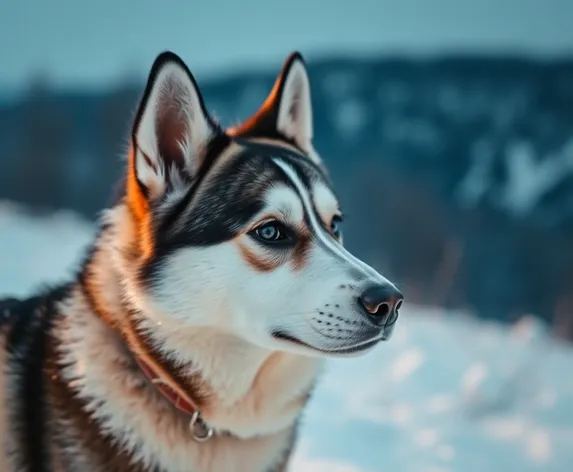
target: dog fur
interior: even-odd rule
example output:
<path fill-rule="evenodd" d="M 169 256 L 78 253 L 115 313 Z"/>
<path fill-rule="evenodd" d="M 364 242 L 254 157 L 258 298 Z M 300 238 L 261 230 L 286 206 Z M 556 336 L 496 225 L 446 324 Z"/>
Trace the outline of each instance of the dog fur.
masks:
<path fill-rule="evenodd" d="M 66 285 L 49 289 L 26 300 L 0 300 L 0 471 L 232 472 L 286 471 L 301 414 L 317 380 L 325 358 L 363 353 L 390 335 L 402 297 L 390 282 L 343 248 L 340 227 L 342 219 L 339 204 L 323 164 L 312 143 L 313 131 L 310 83 L 301 54 L 290 54 L 267 100 L 256 114 L 240 127 L 223 130 L 208 113 L 195 80 L 180 58 L 167 51 L 156 59 L 134 121 L 122 194 L 117 203 L 102 214 L 98 235 L 76 278 Z M 135 357 L 145 360 L 179 392 L 190 397 L 215 435 L 207 442 L 193 441 L 187 416 L 165 399 L 134 361 Z M 378 320 L 377 306 L 368 314 L 358 301 L 365 289 L 374 285 L 391 291 L 392 311 Z"/>

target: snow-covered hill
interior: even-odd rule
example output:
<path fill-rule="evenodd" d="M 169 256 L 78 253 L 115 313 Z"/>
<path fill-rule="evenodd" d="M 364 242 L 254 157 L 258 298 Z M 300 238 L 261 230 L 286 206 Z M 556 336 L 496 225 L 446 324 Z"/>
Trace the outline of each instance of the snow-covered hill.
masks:
<path fill-rule="evenodd" d="M 331 361 L 304 417 L 300 440 L 291 468 L 295 472 L 511 472 L 568 472 L 573 462 L 573 347 L 556 342 L 548 336 L 544 325 L 534 318 L 527 318 L 511 328 L 494 323 L 480 321 L 464 313 L 405 306 L 393 339 L 362 358 Z M 24 295 L 40 283 L 59 280 L 70 274 L 93 234 L 93 226 L 70 213 L 41 217 L 26 216 L 15 206 L 3 203 L 0 207 L 0 296 L 10 293 Z"/>

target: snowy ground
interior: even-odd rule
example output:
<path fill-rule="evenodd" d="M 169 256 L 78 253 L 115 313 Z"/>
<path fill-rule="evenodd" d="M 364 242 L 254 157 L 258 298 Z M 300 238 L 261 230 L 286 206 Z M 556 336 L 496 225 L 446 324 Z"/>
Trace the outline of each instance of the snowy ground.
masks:
<path fill-rule="evenodd" d="M 462 313 L 447 313 L 411 306 L 404 309 L 393 339 L 364 357 L 331 362 L 305 416 L 299 444 L 291 469 L 297 472 L 447 472 L 570 471 L 573 463 L 573 348 L 550 340 L 543 326 L 534 319 L 526 319 L 510 329 L 496 324 L 482 322 Z M 93 227 L 72 215 L 64 213 L 49 218 L 32 218 L 20 215 L 13 206 L 0 203 L 0 296 L 9 293 L 23 295 L 43 282 L 61 279 L 71 272 L 93 234 Z"/>

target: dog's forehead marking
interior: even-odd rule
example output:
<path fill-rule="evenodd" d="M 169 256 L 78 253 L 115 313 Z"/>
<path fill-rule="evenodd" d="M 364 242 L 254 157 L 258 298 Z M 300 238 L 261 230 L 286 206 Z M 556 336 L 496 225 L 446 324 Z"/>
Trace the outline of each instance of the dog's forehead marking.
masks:
<path fill-rule="evenodd" d="M 316 209 L 323 221 L 328 224 L 329 220 L 335 215 L 339 213 L 339 204 L 337 199 L 331 189 L 322 181 L 319 180 L 312 183 L 311 190 Z"/>
<path fill-rule="evenodd" d="M 180 221 L 171 227 L 163 224 L 161 235 L 164 247 L 171 251 L 181 247 L 215 244 L 232 239 L 246 229 L 266 210 L 269 217 L 274 213 L 285 213 L 284 223 L 289 223 L 303 230 L 307 225 L 305 215 L 307 211 L 297 189 L 292 180 L 274 160 L 273 151 L 280 160 L 288 163 L 290 168 L 300 179 L 306 193 L 310 193 L 309 188 L 313 182 L 323 182 L 324 187 L 328 186 L 328 182 L 320 170 L 303 156 L 277 146 L 231 143 L 210 166 L 203 178 L 182 202 L 185 206 L 178 204 L 170 206 L 165 212 L 165 221 Z M 321 204 L 321 218 L 331 218 L 331 216 L 324 217 Z M 323 188 L 322 194 L 329 193 Z M 322 224 L 330 224 L 325 220 Z"/>
<path fill-rule="evenodd" d="M 293 189 L 281 183 L 277 183 L 272 185 L 265 195 L 265 211 L 281 214 L 285 220 L 297 223 L 303 222 L 304 216 L 304 210 L 299 197 Z"/>
<path fill-rule="evenodd" d="M 340 260 L 349 266 L 362 273 L 368 274 L 374 271 L 354 257 L 339 244 L 324 228 L 318 220 L 310 197 L 310 193 L 303 183 L 290 163 L 278 157 L 272 159 L 277 166 L 281 168 L 299 194 L 307 218 L 309 229 L 320 245 Z"/>

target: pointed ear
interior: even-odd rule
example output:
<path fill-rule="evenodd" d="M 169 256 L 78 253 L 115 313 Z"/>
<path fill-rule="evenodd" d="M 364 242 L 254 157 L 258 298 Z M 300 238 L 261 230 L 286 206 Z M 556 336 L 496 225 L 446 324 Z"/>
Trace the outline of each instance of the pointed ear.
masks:
<path fill-rule="evenodd" d="M 175 189 L 185 186 L 196 174 L 201 166 L 206 147 L 218 129 L 207 113 L 196 82 L 189 70 L 178 56 L 170 52 L 164 52 L 157 57 L 150 72 L 146 88 L 137 112 L 132 134 L 132 146 L 130 160 L 130 178 L 134 178 L 145 199 L 150 200 L 158 199 Z"/>
<path fill-rule="evenodd" d="M 232 132 L 244 136 L 273 138 L 278 137 L 290 141 L 318 163 L 320 160 L 312 144 L 313 134 L 313 118 L 310 87 L 310 83 L 303 56 L 298 52 L 292 52 L 284 63 L 281 73 L 276 80 L 272 90 L 259 111 L 242 126 Z"/>
<path fill-rule="evenodd" d="M 310 84 L 305 64 L 301 54 L 296 52 L 289 56 L 283 67 L 282 71 L 275 84 L 276 91 L 271 92 L 269 97 L 277 111 L 276 123 L 277 131 L 296 142 L 299 147 L 306 151 L 312 146 L 313 130 L 313 121 Z"/>

